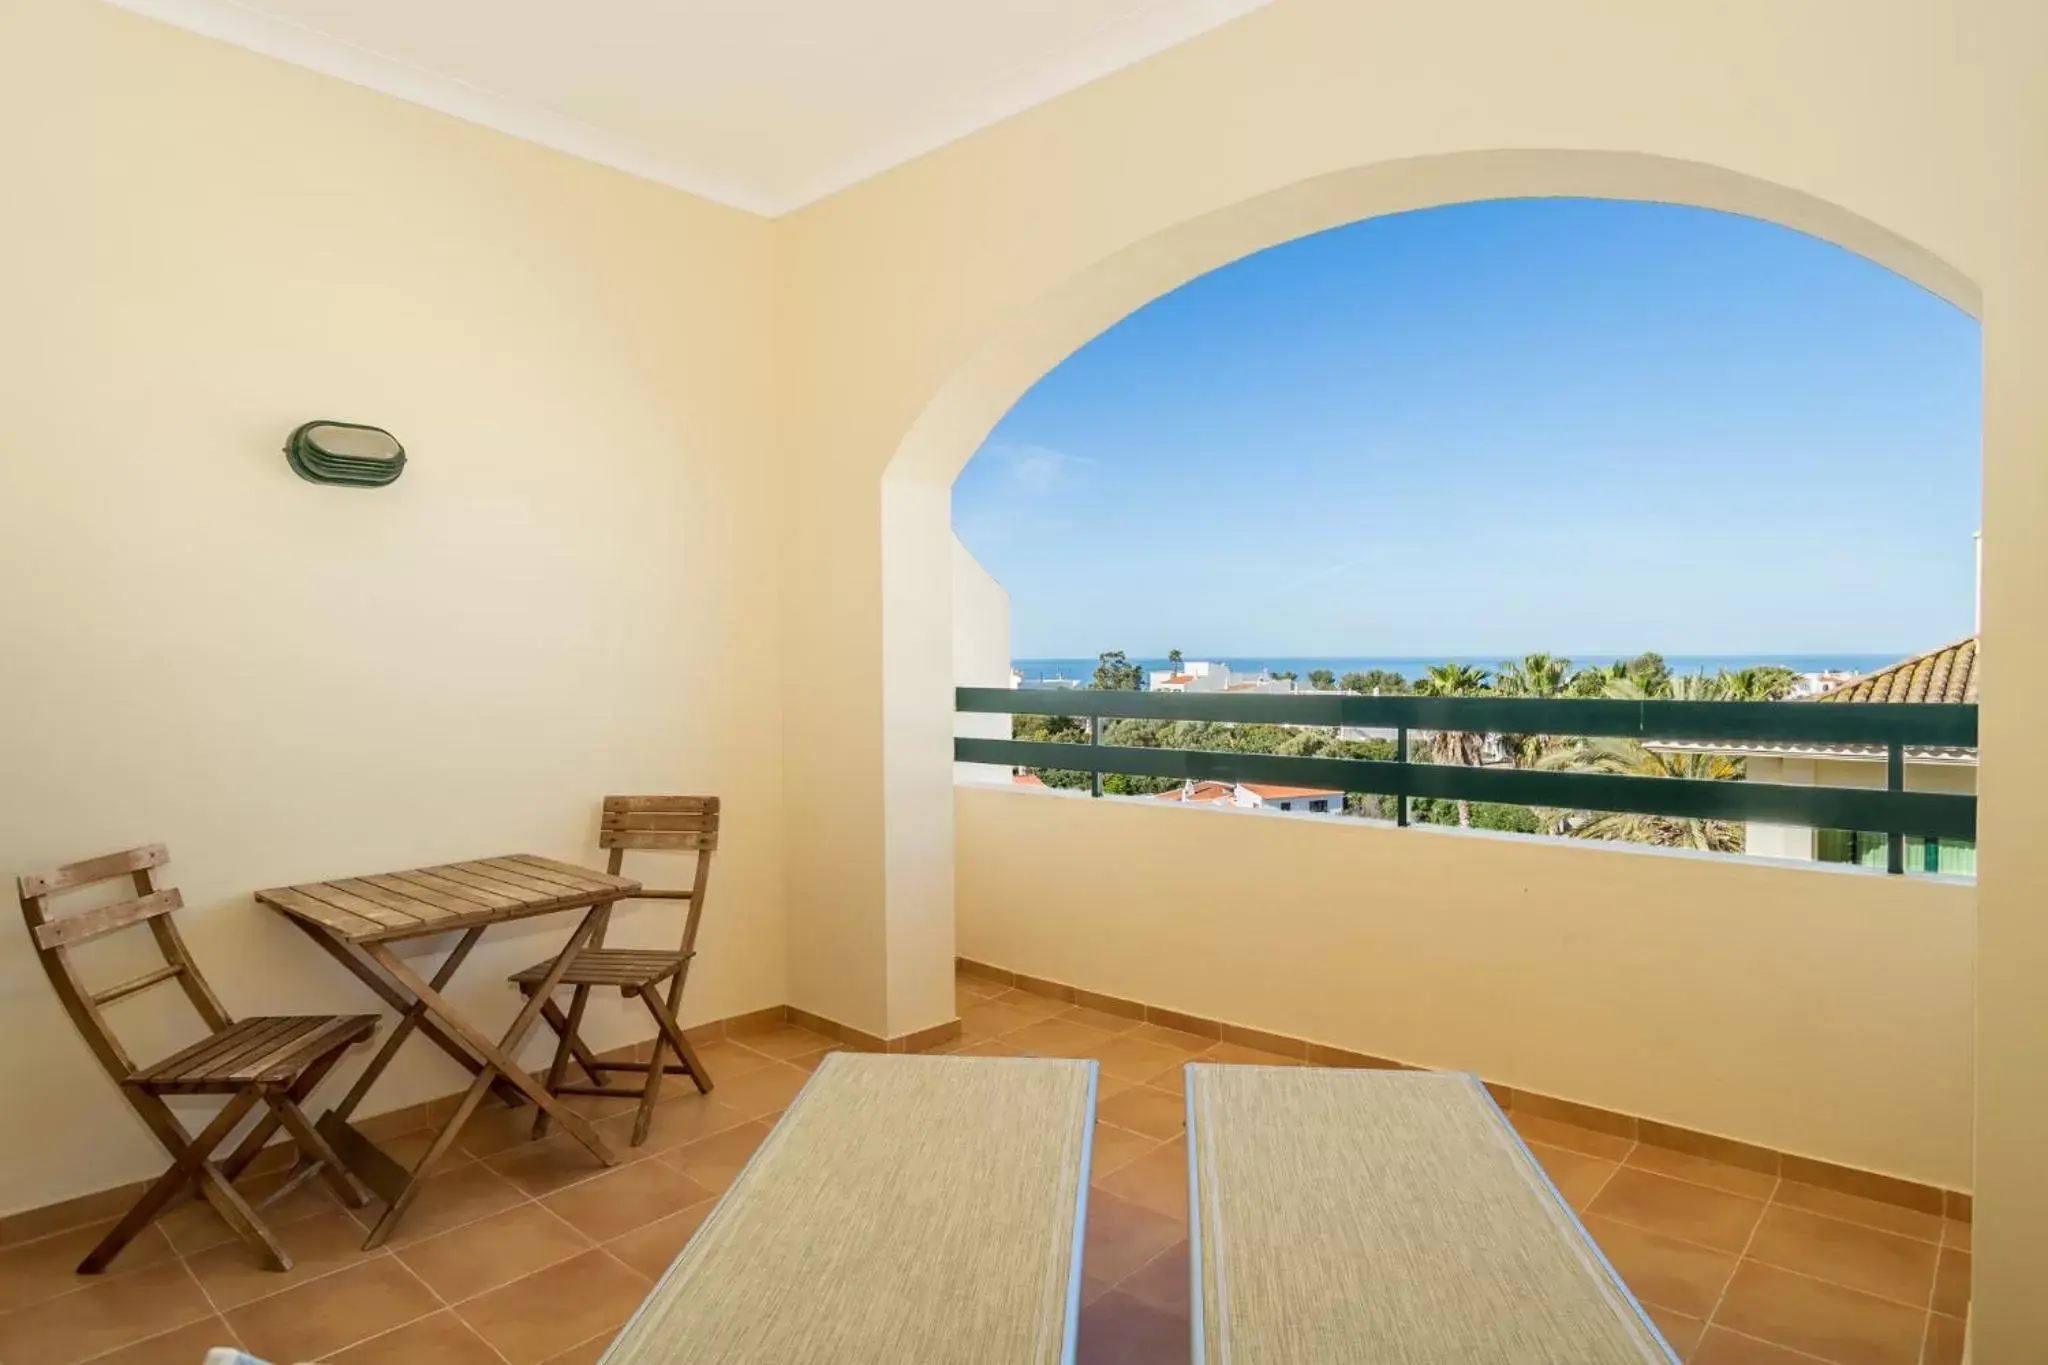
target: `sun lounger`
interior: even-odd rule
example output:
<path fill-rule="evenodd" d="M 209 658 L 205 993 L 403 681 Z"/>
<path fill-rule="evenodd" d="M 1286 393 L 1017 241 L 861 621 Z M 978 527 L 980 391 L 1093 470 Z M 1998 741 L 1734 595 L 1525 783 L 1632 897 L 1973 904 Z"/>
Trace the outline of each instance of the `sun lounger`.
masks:
<path fill-rule="evenodd" d="M 1194 1365 L 1288 1365 L 1357 1360 L 1407 1365 L 1663 1365 L 1675 1359 L 1477 1079 L 1458 1073 L 1189 1065 L 1187 1077 Z"/>
<path fill-rule="evenodd" d="M 1081 1241 L 1093 1124 L 1096 1063 L 1047 1059 L 839 1054 L 829 1056 L 601 1361 L 606 1365 L 673 1365 L 712 1360 L 737 1365 L 793 1365 L 797 1362 L 888 1362 L 892 1365 L 1051 1365 L 1072 1360 L 1079 1307 Z"/>

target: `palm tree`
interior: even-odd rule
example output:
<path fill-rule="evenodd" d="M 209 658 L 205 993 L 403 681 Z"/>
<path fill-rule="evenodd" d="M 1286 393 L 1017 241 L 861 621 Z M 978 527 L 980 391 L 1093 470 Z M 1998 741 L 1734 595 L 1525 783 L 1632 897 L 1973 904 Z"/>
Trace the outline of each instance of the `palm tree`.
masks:
<path fill-rule="evenodd" d="M 1468 696 L 1488 688 L 1488 671 L 1462 664 L 1446 663 L 1429 667 L 1424 677 L 1417 680 L 1414 690 L 1417 695 L 1435 697 Z M 1431 763 L 1462 766 L 1476 766 L 1482 757 L 1485 735 L 1478 732 L 1442 730 L 1430 733 L 1427 740 Z M 1459 799 L 1456 803 L 1460 828 L 1471 828 L 1471 813 L 1469 800 Z"/>
<path fill-rule="evenodd" d="M 1518 662 L 1504 663 L 1499 673 L 1496 690 L 1504 695 L 1538 698 L 1555 698 L 1565 693 L 1572 671 L 1572 660 L 1543 653 L 1531 653 Z"/>
<path fill-rule="evenodd" d="M 1566 695 L 1572 675 L 1572 660 L 1544 653 L 1531 653 L 1518 662 L 1503 663 L 1495 690 L 1509 696 L 1542 699 L 1553 699 Z M 1504 742 L 1514 754 L 1517 767 L 1533 767 L 1550 742 L 1549 737 L 1533 734 L 1503 735 Z"/>
<path fill-rule="evenodd" d="M 1779 701 L 1788 698 L 1797 681 L 1797 676 L 1791 669 L 1773 665 L 1747 667 L 1733 672 L 1724 670 L 1720 676 L 1727 686 L 1727 699 L 1747 701 Z"/>
<path fill-rule="evenodd" d="M 1634 739 L 1581 736 L 1548 751 L 1535 764 L 1542 770 L 1600 773 L 1645 778 L 1683 778 L 1697 780 L 1739 780 L 1745 775 L 1742 759 L 1728 754 L 1652 750 Z M 1661 846 L 1724 852 L 1742 852 L 1744 832 L 1740 824 L 1724 821 L 1629 813 L 1553 810 L 1542 812 L 1552 833 L 1581 838 L 1616 840 Z M 1731 689 L 1727 677 L 1698 674 L 1670 680 L 1670 698 L 1681 701 L 1727 701 Z M 1606 695 L 1617 700 L 1644 701 L 1645 690 L 1634 681 L 1624 679 L 1610 684 Z"/>

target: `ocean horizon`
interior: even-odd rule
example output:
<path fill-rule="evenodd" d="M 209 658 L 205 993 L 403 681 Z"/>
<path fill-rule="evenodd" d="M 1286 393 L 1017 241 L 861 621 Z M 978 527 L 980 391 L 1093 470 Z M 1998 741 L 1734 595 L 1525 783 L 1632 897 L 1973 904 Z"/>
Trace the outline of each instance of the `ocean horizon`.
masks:
<path fill-rule="evenodd" d="M 1235 674 L 1292 671 L 1305 681 L 1311 671 L 1325 668 L 1338 675 L 1382 669 L 1398 672 L 1412 680 L 1436 664 L 1457 663 L 1497 673 L 1503 664 L 1517 661 L 1521 655 L 1350 656 L 1208 655 L 1189 653 L 1188 661 L 1222 663 Z M 1665 654 L 1665 662 L 1674 674 L 1712 673 L 1758 666 L 1781 666 L 1798 673 L 1844 672 L 1869 673 L 1910 656 L 1905 653 L 1871 652 L 1867 653 L 1727 654 Z M 1013 663 L 1027 684 L 1059 678 L 1088 682 L 1098 663 L 1095 657 L 1079 658 L 1013 658 Z M 1633 654 L 1593 653 L 1567 656 L 1575 667 L 1606 666 Z M 1164 670 L 1169 664 L 1163 656 L 1132 659 L 1147 671 Z"/>

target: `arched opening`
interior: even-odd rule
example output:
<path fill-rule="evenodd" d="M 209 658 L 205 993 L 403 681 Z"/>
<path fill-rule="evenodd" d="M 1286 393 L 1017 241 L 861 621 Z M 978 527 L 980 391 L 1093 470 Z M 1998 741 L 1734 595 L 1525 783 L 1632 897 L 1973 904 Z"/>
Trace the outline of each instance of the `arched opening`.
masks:
<path fill-rule="evenodd" d="M 1205 840 L 1174 848 L 1134 839 L 1130 816 L 1091 809 L 1085 849 L 1063 843 L 1075 830 L 1051 814 L 1016 832 L 1016 859 L 1000 867 L 955 867 L 950 485 L 1000 418 L 1041 375 L 1113 322 L 1192 277 L 1276 243 L 1382 214 L 1492 198 L 1557 197 L 1643 200 L 1725 210 L 1799 229 L 1879 262 L 1973 314 L 1978 302 L 1971 283 L 1923 250 L 1863 218 L 1799 193 L 1703 165 L 1635 155 L 1507 152 L 1378 165 L 1326 177 L 1183 224 L 1099 262 L 1004 326 L 942 383 L 897 448 L 882 484 L 885 893 L 889 926 L 888 1030 L 896 1036 L 949 1016 L 950 964 L 957 951 L 1014 952 L 1016 970 L 1421 1064 L 1467 1067 L 1543 1093 L 1567 1094 L 1622 1110 L 1939 1181 L 1967 1184 L 1969 1107 L 1967 1011 L 1934 990 L 1924 1008 L 1942 1015 L 1941 1043 L 1917 1049 L 1943 1091 L 1928 1112 L 1872 1141 L 1876 1077 L 1844 1077 L 1845 1099 L 1822 1116 L 1793 1117 L 1792 1070 L 1831 1062 L 1780 1054 L 1734 1092 L 1702 1106 L 1691 1082 L 1725 1071 L 1728 1048 L 1768 1054 L 1767 1039 L 1788 1028 L 1819 1041 L 1831 1001 L 1804 1000 L 1750 1039 L 1693 1021 L 1629 1018 L 1685 1009 L 1734 1009 L 1734 995 L 1764 989 L 1746 963 L 1715 959 L 1726 1000 L 1661 998 L 1584 974 L 1585 963 L 1546 956 L 1550 946 L 1611 934 L 1625 955 L 1701 960 L 1714 952 L 1688 919 L 1680 936 L 1649 932 L 1631 908 L 1665 897 L 1662 879 L 1733 875 L 1604 854 L 1600 871 L 1553 861 L 1515 862 L 1491 842 L 1458 856 L 1461 878 L 1479 858 L 1469 903 L 1437 915 L 1425 933 L 1411 921 L 1312 914 L 1265 930 L 1279 945 L 1270 961 L 1246 962 L 1229 947 L 1246 906 L 1218 906 L 1199 960 L 1178 963 L 1170 980 L 1136 933 L 1112 943 L 1088 907 L 1125 904 L 1167 874 L 1185 873 L 1258 895 Z M 1429 839 L 1431 866 L 1385 864 L 1386 848 L 1339 858 L 1290 834 L 1273 836 L 1267 855 L 1311 867 L 1346 899 L 1429 902 L 1447 868 Z M 1017 910 L 1001 933 L 1028 919 L 1037 938 L 995 941 L 987 928 L 955 920 L 955 893 L 968 900 L 1007 878 Z M 1338 958 L 1399 965 L 1413 983 L 1359 1005 L 1359 984 L 1307 980 Z M 1458 999 L 1479 978 L 1545 982 L 1543 1027 L 1502 1027 L 1520 998 Z M 1780 945 L 1791 957 L 1826 957 L 1832 934 L 1855 917 L 1847 905 L 1802 919 L 1803 944 Z M 1785 911 L 1780 893 L 1760 895 L 1746 882 L 1712 888 L 1763 920 Z M 1055 936 L 1090 940 L 1090 961 L 1064 978 L 1046 964 Z M 1084 893 L 1027 873 L 1067 859 L 1091 862 Z M 1909 951 L 1966 971 L 1966 932 Z M 1572 906 L 1573 924 L 1545 924 L 1538 944 L 1526 906 L 1551 899 Z M 1679 1029 L 1698 1029 L 1699 1055 L 1651 1057 Z M 1430 974 L 1459 956 L 1451 945 L 1485 958 L 1439 980 Z M 1921 907 L 1900 907 L 1918 931 L 1934 923 Z M 1009 800 L 1070 813 L 1073 802 Z M 1427 1038 L 1408 1027 L 1425 1012 L 1432 1016 Z M 963 797 L 962 820 L 982 819 Z"/>
<path fill-rule="evenodd" d="M 965 685 L 1006 686 L 1013 655 L 1022 689 L 1083 687 L 1098 673 L 1137 690 L 1194 697 L 1409 695 L 1714 702 L 1840 695 L 1869 674 L 1857 697 L 1933 704 L 1974 698 L 1973 537 L 1980 523 L 1978 326 L 1967 314 L 1858 254 L 1758 219 L 1674 204 L 1522 198 L 1379 216 L 1271 248 L 1202 276 L 1121 320 L 1047 374 L 1000 423 L 955 485 L 955 531 L 1011 594 L 1016 647 L 994 659 L 960 649 L 983 629 L 965 602 L 955 622 Z M 1417 732 L 1405 762 L 1856 789 L 1885 783 L 1882 746 L 1580 737 L 1498 730 Z M 1410 801 L 1402 817 L 1425 823 L 1887 868 L 1883 832 L 1435 797 Z M 1387 761 L 1395 757 L 1392 725 L 1295 726 L 1120 716 L 1104 724 L 1105 746 Z M 1238 808 L 1392 819 L 1395 797 L 1247 775 L 1236 781 L 1109 771 L 1098 790 Z M 1908 751 L 1903 781 L 1912 791 L 1973 791 L 1975 751 L 1919 745 Z M 1905 872 L 1968 875 L 1975 867 L 1970 838 L 1905 834 Z M 1077 717 L 1023 714 L 1018 739 L 1085 741 Z M 1088 772 L 1044 767 L 1021 775 L 1072 790 L 1090 786 Z M 1103 651 L 1134 663 L 1097 668 Z"/>

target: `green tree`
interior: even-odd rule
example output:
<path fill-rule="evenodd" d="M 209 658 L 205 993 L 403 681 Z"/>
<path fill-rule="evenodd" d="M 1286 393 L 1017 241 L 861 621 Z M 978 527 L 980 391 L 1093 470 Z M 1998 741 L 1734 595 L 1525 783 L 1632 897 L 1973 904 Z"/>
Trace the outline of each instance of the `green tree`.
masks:
<path fill-rule="evenodd" d="M 1168 667 L 1172 671 L 1177 673 L 1181 671 L 1184 660 L 1183 652 L 1177 648 L 1169 651 L 1167 658 Z"/>
<path fill-rule="evenodd" d="M 1489 676 L 1486 670 L 1454 663 L 1430 666 L 1425 676 L 1417 681 L 1414 690 L 1419 695 L 1433 697 L 1468 696 L 1487 689 Z M 1482 754 L 1485 736 L 1478 732 L 1442 730 L 1429 733 L 1427 744 L 1430 763 L 1476 767 Z M 1471 802 L 1460 798 L 1456 804 L 1459 827 L 1471 828 Z"/>
<path fill-rule="evenodd" d="M 1529 834 L 1544 832 L 1544 821 L 1541 814 L 1533 808 L 1517 804 L 1478 802 L 1471 805 L 1470 827 L 1483 830 Z M 1441 798 L 1424 798 L 1411 802 L 1411 818 L 1418 823 L 1449 825 L 1457 822 L 1458 817 L 1455 803 Z"/>
<path fill-rule="evenodd" d="M 1653 749 L 1633 739 L 1614 737 L 1577 737 L 1547 752 L 1537 766 L 1545 770 L 1598 773 L 1648 778 L 1683 778 L 1697 780 L 1741 780 L 1746 769 L 1741 758 L 1722 753 L 1698 753 Z M 1660 846 L 1724 852 L 1743 851 L 1744 826 L 1733 822 L 1636 813 L 1553 810 L 1543 812 L 1549 832 L 1580 838 L 1617 840 Z M 1687 701 L 1724 700 L 1724 679 L 1701 674 L 1665 681 L 1666 693 Z M 1644 688 L 1630 679 L 1610 684 L 1607 695 L 1617 700 L 1646 700 Z"/>
<path fill-rule="evenodd" d="M 1079 717 L 1016 714 L 1012 718 L 1012 738 L 1021 741 L 1053 743 L 1086 743 L 1088 739 L 1088 725 Z M 1091 774 L 1080 770 L 1038 768 L 1029 770 L 1048 786 L 1069 789 L 1085 789 L 1091 785 Z"/>
<path fill-rule="evenodd" d="M 1140 666 L 1129 661 L 1125 652 L 1120 650 L 1100 653 L 1094 675 L 1093 688 L 1100 690 L 1137 691 L 1142 689 L 1143 672 Z"/>
<path fill-rule="evenodd" d="M 1531 653 L 1521 660 L 1503 663 L 1496 682 L 1496 691 L 1504 695 L 1536 699 L 1552 699 L 1566 695 L 1572 679 L 1572 660 L 1544 653 Z M 1537 734 L 1514 734 L 1503 736 L 1504 741 L 1519 767 L 1533 766 L 1551 741 L 1549 737 Z"/>
<path fill-rule="evenodd" d="M 1618 661 L 1609 665 L 1590 665 L 1579 669 L 1572 674 L 1567 686 L 1567 694 L 1576 698 L 1596 699 L 1606 696 L 1608 688 L 1615 683 L 1626 679 L 1627 661 Z"/>
<path fill-rule="evenodd" d="M 1662 698 L 1670 693 L 1671 671 L 1661 655 L 1653 651 L 1647 651 L 1625 662 L 1624 673 L 1628 680 L 1634 682 L 1647 698 Z"/>
<path fill-rule="evenodd" d="M 1503 663 L 1494 688 L 1503 695 L 1536 698 L 1555 698 L 1565 694 L 1572 675 L 1572 660 L 1544 653 L 1531 653 L 1521 660 Z"/>
<path fill-rule="evenodd" d="M 1332 670 L 1324 669 L 1317 669 L 1311 671 L 1309 675 L 1309 681 L 1312 688 L 1321 691 L 1328 691 L 1333 689 L 1335 685 L 1335 676 Z"/>
<path fill-rule="evenodd" d="M 1347 672 L 1338 683 L 1342 690 L 1363 695 L 1398 695 L 1407 693 L 1409 689 L 1407 681 L 1399 672 L 1376 668 L 1361 672 Z"/>
<path fill-rule="evenodd" d="M 1280 681 L 1293 681 L 1297 679 L 1298 675 L 1295 671 L 1289 670 L 1271 672 L 1268 676 L 1273 680 Z"/>
<path fill-rule="evenodd" d="M 1721 676 L 1727 684 L 1727 695 L 1729 700 L 1758 701 L 1781 701 L 1790 696 L 1798 680 L 1798 675 L 1787 667 L 1767 665 L 1731 671 L 1724 670 Z"/>

